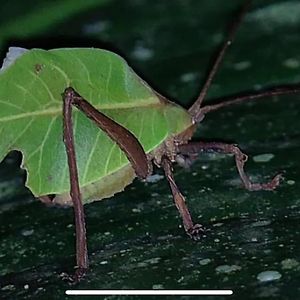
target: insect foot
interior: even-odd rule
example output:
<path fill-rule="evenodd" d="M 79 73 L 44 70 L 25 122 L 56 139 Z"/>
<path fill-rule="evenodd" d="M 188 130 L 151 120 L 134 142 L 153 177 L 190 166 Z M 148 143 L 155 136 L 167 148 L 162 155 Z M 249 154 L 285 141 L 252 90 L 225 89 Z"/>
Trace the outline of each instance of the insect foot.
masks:
<path fill-rule="evenodd" d="M 205 231 L 204 227 L 200 224 L 194 224 L 193 226 L 186 230 L 186 232 L 190 238 L 196 241 L 200 240 L 205 232 Z"/>
<path fill-rule="evenodd" d="M 253 191 L 263 190 L 270 191 L 276 189 L 278 185 L 279 187 L 280 182 L 283 178 L 283 175 L 281 174 L 277 174 L 270 182 L 264 183 L 251 183 L 247 186 L 246 187 L 248 190 Z"/>
<path fill-rule="evenodd" d="M 66 273 L 63 273 L 60 275 L 62 279 L 63 280 L 67 282 L 72 285 L 78 284 L 85 275 L 88 269 L 86 268 L 77 268 L 74 274 L 71 275 Z"/>

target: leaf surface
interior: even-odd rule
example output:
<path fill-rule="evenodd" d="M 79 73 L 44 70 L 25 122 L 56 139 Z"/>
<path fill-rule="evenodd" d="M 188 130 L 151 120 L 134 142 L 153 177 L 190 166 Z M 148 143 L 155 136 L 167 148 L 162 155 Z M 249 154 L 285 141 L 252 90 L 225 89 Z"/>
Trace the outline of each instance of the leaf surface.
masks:
<path fill-rule="evenodd" d="M 2 108 L 0 112 L 0 132 L 1 136 L 0 151 L 0 160 L 11 150 L 20 150 L 23 154 L 23 167 L 28 170 L 27 185 L 35 196 L 47 194 L 59 194 L 69 191 L 69 176 L 65 150 L 62 138 L 62 94 L 66 87 L 72 87 L 100 111 L 131 131 L 141 143 L 144 149 L 148 153 L 160 144 L 167 136 L 181 131 L 188 127 L 191 123 L 189 116 L 185 110 L 174 104 L 161 100 L 153 90 L 135 74 L 123 59 L 114 53 L 97 49 L 72 48 L 68 49 L 56 49 L 48 51 L 37 49 L 24 52 L 1 71 L 0 78 L 0 102 Z M 105 180 L 106 184 L 102 184 L 101 195 L 112 195 L 131 182 L 135 175 L 128 166 L 128 161 L 125 155 L 111 139 L 80 112 L 74 108 L 73 113 L 73 118 L 76 152 L 81 186 L 86 186 L 101 180 Z M 108 176 L 116 183 L 111 186 L 104 177 Z M 126 181 L 120 178 L 120 174 L 116 174 L 120 169 Z M 113 180 L 113 173 L 119 180 Z M 106 185 L 109 191 L 105 191 Z"/>

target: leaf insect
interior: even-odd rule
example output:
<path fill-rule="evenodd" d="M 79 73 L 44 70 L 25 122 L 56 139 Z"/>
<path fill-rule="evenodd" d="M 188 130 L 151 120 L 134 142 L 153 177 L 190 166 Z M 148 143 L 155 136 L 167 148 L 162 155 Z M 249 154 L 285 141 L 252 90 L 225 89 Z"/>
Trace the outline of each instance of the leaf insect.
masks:
<path fill-rule="evenodd" d="M 276 175 L 269 183 L 252 183 L 244 171 L 244 165 L 248 157 L 236 145 L 219 142 L 196 142 L 190 141 L 196 129 L 198 123 L 202 121 L 206 114 L 227 106 L 271 96 L 296 93 L 300 92 L 300 85 L 280 87 L 274 87 L 267 90 L 232 97 L 226 100 L 203 106 L 203 101 L 218 69 L 226 51 L 233 41 L 236 32 L 251 2 L 247 1 L 243 6 L 236 20 L 231 27 L 226 40 L 221 47 L 200 93 L 193 105 L 186 111 L 152 90 L 150 91 L 157 98 L 157 103 L 149 105 L 154 109 L 156 104 L 164 112 L 160 114 L 170 129 L 158 144 L 150 147 L 146 146 L 146 142 L 136 136 L 130 128 L 116 118 L 109 116 L 109 110 L 98 108 L 89 97 L 89 93 L 82 94 L 81 89 L 76 86 L 78 80 L 69 80 L 69 75 L 57 62 L 66 51 L 69 57 L 69 66 L 74 58 L 81 65 L 82 53 L 88 55 L 94 53 L 112 58 L 111 54 L 88 49 L 68 49 L 64 50 L 56 49 L 48 51 L 36 50 L 27 51 L 37 56 L 40 60 L 34 63 L 31 75 L 51 94 L 42 76 L 48 70 L 56 78 L 64 78 L 64 89 L 60 90 L 63 94 L 62 122 L 63 132 L 63 140 L 66 152 L 69 175 L 69 197 L 74 209 L 76 234 L 76 270 L 74 275 L 69 278 L 76 283 L 83 277 L 88 268 L 88 257 L 84 211 L 83 206 L 83 192 L 82 175 L 78 170 L 78 157 L 82 150 L 77 151 L 77 144 L 74 135 L 75 120 L 72 111 L 74 105 L 86 117 L 99 127 L 114 144 L 127 158 L 127 162 L 132 168 L 137 177 L 144 179 L 152 173 L 152 163 L 163 169 L 171 190 L 175 204 L 181 216 L 185 231 L 193 240 L 198 240 L 204 231 L 203 225 L 194 224 L 183 195 L 178 188 L 173 176 L 173 163 L 177 161 L 185 163 L 201 151 L 214 151 L 221 153 L 234 155 L 237 169 L 243 184 L 247 190 L 253 191 L 264 190 L 274 190 L 280 182 L 281 174 Z M 45 194 L 41 182 L 42 176 L 39 182 L 39 190 L 33 183 L 27 182 L 35 196 L 39 197 L 41 201 L 49 203 L 58 203 L 59 195 L 54 196 L 49 193 Z M 0 156 L 2 151 L 21 147 L 16 142 L 19 138 L 13 138 L 13 142 L 1 141 L 1 143 L 7 143 L 6 147 L 0 147 Z M 13 116 L 0 117 L 0 122 L 24 118 L 38 113 L 26 113 Z M 123 181 L 122 188 L 130 183 L 123 178 L 127 177 L 121 173 L 117 180 Z M 138 83 L 149 92 L 149 87 L 139 78 Z M 176 114 L 180 115 L 185 121 L 177 124 Z M 102 198 L 120 191 L 119 186 Z M 58 194 L 66 191 L 54 185 Z M 9 69 L 0 74 L 0 77 L 9 74 Z M 27 93 L 20 83 L 17 87 Z M 47 52 L 47 61 L 41 58 Z M 24 54 L 23 59 L 30 59 L 29 55 Z M 4 64 L 10 64 L 8 57 Z M 53 114 L 57 112 L 52 109 L 49 114 Z M 48 175 L 47 180 L 51 182 L 52 178 Z M 105 143 L 101 139 L 100 146 Z M 92 79 L 88 78 L 89 85 Z M 23 72 L 21 66 L 19 72 Z M 46 115 L 47 111 L 41 113 Z M 58 112 L 61 113 L 61 106 Z M 129 79 L 125 75 L 125 80 Z M 76 82 L 75 86 L 71 82 Z M 15 64 L 17 66 L 18 59 Z"/>

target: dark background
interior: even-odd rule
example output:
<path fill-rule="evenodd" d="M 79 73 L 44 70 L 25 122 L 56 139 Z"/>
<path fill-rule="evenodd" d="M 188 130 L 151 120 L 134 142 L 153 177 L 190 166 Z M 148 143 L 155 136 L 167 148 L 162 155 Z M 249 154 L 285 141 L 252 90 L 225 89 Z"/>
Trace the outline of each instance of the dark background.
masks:
<path fill-rule="evenodd" d="M 234 289 L 233 299 L 296 299 L 300 294 L 299 285 L 300 237 L 299 230 L 300 206 L 299 186 L 300 174 L 299 152 L 300 142 L 299 95 L 279 97 L 224 109 L 208 116 L 199 127 L 196 139 L 236 142 L 250 155 L 247 170 L 253 180 L 265 181 L 279 171 L 284 171 L 285 180 L 275 192 L 249 192 L 242 188 L 232 158 L 220 155 L 202 155 L 189 172 L 176 167 L 176 179 L 186 197 L 194 218 L 202 222 L 208 230 L 206 238 L 199 242 L 190 241 L 180 226 L 181 222 L 172 201 L 166 181 L 162 179 L 155 183 L 143 183 L 136 181 L 122 193 L 110 199 L 86 206 L 86 213 L 91 270 L 85 279 L 75 288 L 84 289 Z M 122 54 L 137 73 L 158 91 L 186 107 L 193 102 L 204 79 L 214 53 L 242 1 L 177 0 L 169 1 L 147 0 L 23 1 L 11 0 L 1 4 L 0 37 L 0 54 L 3 59 L 10 45 L 32 48 L 52 48 L 73 46 L 105 48 Z M 71 271 L 75 260 L 73 215 L 71 209 L 50 208 L 35 200 L 23 185 L 25 175 L 19 168 L 21 158 L 19 153 L 11 153 L 0 165 L 0 297 L 7 299 L 65 299 L 64 290 L 70 288 L 59 276 L 62 272 Z M 278 84 L 300 82 L 300 55 L 299 49 L 300 3 L 296 1 L 253 1 L 251 8 L 210 90 L 207 100 Z M 282 278 L 261 283 L 257 277 L 262 271 L 278 271 Z M 266 154 L 259 163 L 260 154 Z M 115 300 L 122 297 L 106 297 Z"/>

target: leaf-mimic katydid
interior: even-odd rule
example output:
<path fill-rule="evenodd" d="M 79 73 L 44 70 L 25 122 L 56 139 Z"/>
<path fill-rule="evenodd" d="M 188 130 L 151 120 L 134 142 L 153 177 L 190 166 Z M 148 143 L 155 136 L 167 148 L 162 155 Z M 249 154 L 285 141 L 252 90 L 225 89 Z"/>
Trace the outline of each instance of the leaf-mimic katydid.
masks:
<path fill-rule="evenodd" d="M 104 50 L 78 48 L 46 50 L 35 49 L 29 50 L 11 48 L 0 72 L 0 98 L 5 108 L 0 113 L 0 129 L 1 135 L 0 148 L 1 160 L 9 150 L 21 150 L 24 158 L 22 167 L 28 170 L 27 185 L 34 195 L 43 201 L 59 204 L 73 204 L 75 216 L 77 268 L 74 278 L 76 282 L 82 277 L 88 267 L 86 235 L 83 204 L 112 196 L 131 183 L 135 175 L 143 179 L 152 173 L 152 163 L 163 169 L 170 186 L 176 206 L 182 218 L 185 231 L 192 239 L 199 239 L 204 230 L 202 226 L 194 223 L 185 202 L 185 198 L 179 190 L 173 178 L 172 164 L 178 160 L 188 158 L 198 152 L 210 150 L 234 155 L 238 172 L 246 189 L 251 190 L 273 190 L 279 185 L 280 175 L 275 176 L 269 183 L 252 183 L 244 172 L 244 167 L 247 157 L 236 145 L 217 142 L 190 142 L 197 125 L 207 113 L 229 105 L 235 104 L 268 96 L 300 92 L 300 86 L 278 87 L 263 91 L 231 98 L 224 102 L 202 106 L 203 100 L 227 49 L 247 9 L 248 3 L 243 8 L 237 20 L 230 29 L 228 38 L 221 48 L 198 98 L 188 111 L 173 103 L 153 90 L 129 68 L 125 61 L 116 54 Z M 28 141 L 26 137 L 29 131 L 35 138 Z M 72 110 L 74 105 L 78 110 Z"/>

